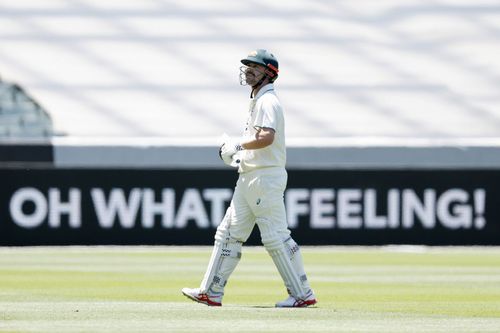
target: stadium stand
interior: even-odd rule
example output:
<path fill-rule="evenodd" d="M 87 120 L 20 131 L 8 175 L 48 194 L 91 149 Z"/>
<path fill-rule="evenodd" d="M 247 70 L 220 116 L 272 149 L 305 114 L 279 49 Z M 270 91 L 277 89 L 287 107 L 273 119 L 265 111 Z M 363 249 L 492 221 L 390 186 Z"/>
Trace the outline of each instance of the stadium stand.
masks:
<path fill-rule="evenodd" d="M 52 121 L 48 113 L 30 96 L 17 84 L 8 83 L 0 80 L 0 138 L 47 138 L 53 136 Z"/>
<path fill-rule="evenodd" d="M 196 2 L 175 0 L 155 1 L 128 0 L 122 1 L 81 0 L 77 1 L 39 0 L 7 1 L 0 5 L 0 72 L 8 79 L 19 82 L 51 112 L 56 130 L 72 136 L 163 137 L 214 137 L 226 132 L 231 135 L 239 135 L 244 117 L 249 92 L 237 84 L 239 60 L 251 50 L 260 47 L 271 49 L 280 60 L 281 78 L 277 81 L 278 91 L 287 113 L 288 138 L 330 137 L 457 138 L 491 138 L 500 136 L 500 24 L 500 6 L 498 1 L 351 0 L 347 1 L 295 0 L 286 2 L 211 0 Z"/>

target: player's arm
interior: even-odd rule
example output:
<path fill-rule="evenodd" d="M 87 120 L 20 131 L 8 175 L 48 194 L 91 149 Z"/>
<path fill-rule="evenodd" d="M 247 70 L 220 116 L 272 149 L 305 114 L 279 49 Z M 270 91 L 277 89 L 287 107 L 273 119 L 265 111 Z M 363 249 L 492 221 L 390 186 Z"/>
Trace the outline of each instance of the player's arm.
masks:
<path fill-rule="evenodd" d="M 274 129 L 265 127 L 262 127 L 258 129 L 254 139 L 248 140 L 242 143 L 241 144 L 242 148 L 247 149 L 261 149 L 266 147 L 272 144 L 274 140 L 275 133 Z"/>
<path fill-rule="evenodd" d="M 219 157 L 223 160 L 225 164 L 236 167 L 239 162 L 234 163 L 234 157 L 238 151 L 245 149 L 251 150 L 264 148 L 272 144 L 274 140 L 275 134 L 274 129 L 265 127 L 258 128 L 254 139 L 247 140 L 240 143 L 236 141 L 230 140 L 227 137 L 224 142 L 221 146 L 219 150 Z"/>

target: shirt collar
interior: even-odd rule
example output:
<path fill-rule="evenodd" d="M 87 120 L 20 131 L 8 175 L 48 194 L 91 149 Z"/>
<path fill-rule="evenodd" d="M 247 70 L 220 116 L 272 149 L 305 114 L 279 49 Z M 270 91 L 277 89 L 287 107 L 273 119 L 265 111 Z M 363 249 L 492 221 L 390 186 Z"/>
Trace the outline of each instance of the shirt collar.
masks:
<path fill-rule="evenodd" d="M 272 83 L 268 83 L 260 89 L 258 93 L 253 99 L 255 100 L 262 96 L 265 93 L 269 91 L 274 90 L 274 85 Z"/>

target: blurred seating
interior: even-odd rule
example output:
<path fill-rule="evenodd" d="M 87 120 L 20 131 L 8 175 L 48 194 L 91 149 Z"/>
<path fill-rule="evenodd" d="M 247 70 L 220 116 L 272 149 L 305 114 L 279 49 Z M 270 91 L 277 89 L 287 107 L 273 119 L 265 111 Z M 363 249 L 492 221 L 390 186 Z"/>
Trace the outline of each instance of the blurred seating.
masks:
<path fill-rule="evenodd" d="M 51 117 L 42 107 L 17 84 L 10 83 L 0 80 L 0 138 L 45 138 L 53 135 L 53 129 Z"/>
<path fill-rule="evenodd" d="M 215 138 L 224 133 L 240 135 L 245 121 L 249 90 L 238 85 L 239 60 L 255 47 L 270 48 L 280 61 L 280 78 L 276 81 L 277 91 L 286 111 L 287 138 L 334 138 L 373 137 L 438 139 L 461 138 L 500 138 L 500 2 L 489 0 L 464 1 L 372 0 L 331 1 L 327 0 L 296 0 L 284 2 L 209 0 L 195 2 L 175 0 L 153 1 L 134 0 L 116 1 L 83 0 L 77 1 L 47 0 L 4 1 L 0 11 L 0 71 L 5 79 L 18 82 L 50 112 L 56 132 L 65 132 L 68 136 L 121 137 Z"/>

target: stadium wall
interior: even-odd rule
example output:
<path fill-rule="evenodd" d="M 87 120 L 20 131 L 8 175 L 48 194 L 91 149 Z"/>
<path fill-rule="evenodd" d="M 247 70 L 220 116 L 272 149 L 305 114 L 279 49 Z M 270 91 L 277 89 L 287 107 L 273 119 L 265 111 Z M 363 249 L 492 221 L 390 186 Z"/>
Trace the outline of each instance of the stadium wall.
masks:
<path fill-rule="evenodd" d="M 142 139 L 86 140 L 62 138 L 44 142 L 5 142 L 0 145 L 0 245 L 160 244 L 165 245 L 212 244 L 215 229 L 229 204 L 237 174 L 233 169 L 224 167 L 217 154 L 217 145 L 203 143 L 211 141 L 179 141 Z M 500 245 L 500 146 L 498 142 L 476 141 L 448 142 L 403 141 L 396 144 L 378 139 L 360 142 L 340 140 L 325 141 L 289 142 L 288 157 L 288 186 L 285 196 L 289 224 L 298 243 L 313 245 L 352 245 L 413 244 L 440 245 Z M 260 244 L 258 232 L 254 231 L 248 244 Z"/>

